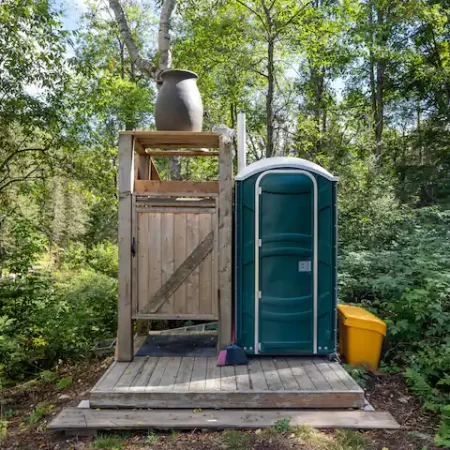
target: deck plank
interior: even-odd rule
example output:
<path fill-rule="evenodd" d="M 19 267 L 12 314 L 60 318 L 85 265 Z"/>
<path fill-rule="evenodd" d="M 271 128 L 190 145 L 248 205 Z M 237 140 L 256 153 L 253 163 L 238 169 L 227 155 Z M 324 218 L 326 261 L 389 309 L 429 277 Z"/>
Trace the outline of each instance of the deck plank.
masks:
<path fill-rule="evenodd" d="M 181 362 L 181 357 L 170 357 L 165 369 L 164 374 L 162 378 L 158 387 L 158 390 L 162 390 L 166 391 L 175 390 L 176 388 L 176 384 L 175 382 L 177 377 Z"/>
<path fill-rule="evenodd" d="M 346 385 L 342 382 L 338 376 L 333 370 L 328 362 L 323 360 L 315 362 L 316 366 L 330 385 L 333 390 L 337 390 L 344 391 L 348 389 Z"/>
<path fill-rule="evenodd" d="M 132 383 L 130 390 L 134 391 L 144 387 L 147 385 L 159 359 L 158 357 L 146 357 L 146 361 L 141 371 Z"/>
<path fill-rule="evenodd" d="M 312 360 L 308 360 L 301 363 L 317 390 L 327 391 L 332 390 L 330 385 L 316 366 Z"/>
<path fill-rule="evenodd" d="M 106 371 L 90 394 L 92 408 L 209 408 L 257 408 L 261 409 L 280 408 L 361 408 L 364 403 L 364 391 L 358 386 L 338 363 L 332 363 L 321 358 L 285 357 L 276 358 L 260 357 L 251 358 L 248 366 L 231 366 L 217 367 L 215 357 L 205 358 L 195 357 L 141 357 L 130 363 L 113 363 Z"/>
<path fill-rule="evenodd" d="M 73 408 L 66 408 L 50 423 L 49 428 L 53 430 L 105 430 L 110 429 L 123 430 L 143 429 L 141 430 L 156 429 L 258 429 L 273 426 L 277 421 L 289 418 L 291 426 L 309 425 L 318 428 L 379 429 L 400 429 L 399 425 L 390 413 L 382 411 L 357 411 L 339 410 L 335 411 L 269 410 L 258 411 L 257 415 L 253 411 L 239 410 L 216 410 L 210 409 L 195 413 L 190 410 L 184 409 L 150 411 L 146 410 L 100 410 Z"/>
<path fill-rule="evenodd" d="M 113 389 L 118 380 L 121 375 L 126 369 L 129 363 L 125 362 L 120 362 L 116 361 L 107 375 L 103 380 L 101 384 L 95 389 L 104 391 Z"/>
<path fill-rule="evenodd" d="M 337 363 L 331 363 L 331 367 L 338 376 L 342 382 L 346 385 L 349 390 L 362 391 L 362 389 L 359 385 L 351 376 L 340 364 L 336 362 Z"/>
<path fill-rule="evenodd" d="M 133 361 L 129 363 L 127 367 L 122 374 L 115 385 L 113 389 L 120 388 L 130 388 L 134 380 L 139 374 L 143 367 L 146 361 L 146 357 L 135 357 Z"/>
<path fill-rule="evenodd" d="M 183 391 L 188 391 L 191 379 L 194 363 L 195 358 L 191 357 L 183 357 L 180 366 L 177 377 L 175 382 L 176 384 L 176 392 Z"/>
<path fill-rule="evenodd" d="M 283 359 L 275 359 L 275 365 L 282 383 L 285 390 L 299 390 L 299 385 L 286 359 L 282 358 Z"/>
<path fill-rule="evenodd" d="M 205 390 L 208 358 L 206 357 L 196 357 L 194 363 L 191 380 L 189 386 L 189 391 L 194 391 L 196 392 Z"/>
<path fill-rule="evenodd" d="M 251 389 L 249 371 L 247 366 L 245 365 L 238 365 L 240 366 L 235 366 L 235 370 L 236 378 L 237 389 L 241 391 L 247 391 Z"/>
<path fill-rule="evenodd" d="M 235 367 L 233 366 L 222 366 L 224 367 L 220 367 L 221 379 L 221 390 L 228 391 L 233 391 L 237 390 L 236 378 L 235 373 Z"/>
<path fill-rule="evenodd" d="M 208 357 L 207 368 L 206 384 L 205 389 L 208 391 L 220 391 L 221 387 L 220 386 L 220 367 L 217 366 L 217 357 Z"/>
<path fill-rule="evenodd" d="M 296 358 L 288 358 L 287 361 L 295 377 L 300 389 L 307 390 L 316 390 L 315 386 L 306 371 L 300 360 Z"/>
<path fill-rule="evenodd" d="M 254 390 L 263 391 L 268 390 L 268 386 L 260 360 L 251 360 L 248 365 L 250 378 L 252 387 Z"/>
<path fill-rule="evenodd" d="M 267 359 L 265 358 L 261 360 L 261 363 L 267 383 L 269 390 L 283 390 L 284 388 L 282 382 L 278 373 L 273 359 Z"/>
<path fill-rule="evenodd" d="M 160 384 L 165 372 L 166 367 L 170 359 L 169 357 L 160 357 L 156 365 L 146 387 L 147 390 L 156 390 Z"/>

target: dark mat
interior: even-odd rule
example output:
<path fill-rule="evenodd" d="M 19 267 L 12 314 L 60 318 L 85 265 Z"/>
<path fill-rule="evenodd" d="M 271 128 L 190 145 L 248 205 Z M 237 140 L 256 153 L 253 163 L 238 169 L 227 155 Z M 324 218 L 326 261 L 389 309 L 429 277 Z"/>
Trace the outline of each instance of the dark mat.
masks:
<path fill-rule="evenodd" d="M 159 357 L 168 356 L 189 356 L 193 357 L 197 356 L 206 357 L 210 356 L 215 357 L 217 354 L 216 348 L 217 344 L 217 335 L 209 335 L 195 334 L 191 335 L 181 334 L 163 335 L 156 335 L 148 336 L 145 341 L 136 354 L 136 356 L 155 356 Z"/>

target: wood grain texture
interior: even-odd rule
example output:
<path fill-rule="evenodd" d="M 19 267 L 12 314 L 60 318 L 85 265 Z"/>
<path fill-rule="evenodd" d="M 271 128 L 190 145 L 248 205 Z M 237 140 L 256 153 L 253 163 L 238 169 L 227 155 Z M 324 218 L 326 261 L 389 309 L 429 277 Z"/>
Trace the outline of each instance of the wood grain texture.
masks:
<path fill-rule="evenodd" d="M 172 151 L 146 151 L 146 155 L 161 157 L 170 157 L 174 156 L 185 157 L 201 156 L 208 157 L 212 157 L 219 156 L 219 152 L 215 151 L 204 151 L 200 150 L 194 151 Z"/>
<path fill-rule="evenodd" d="M 168 131 L 122 131 L 119 136 L 134 136 L 139 144 L 136 149 L 136 151 L 141 152 L 143 147 L 148 148 L 219 148 L 219 137 L 218 133 L 206 132 Z"/>
<path fill-rule="evenodd" d="M 187 295 L 189 305 L 192 309 L 191 313 L 199 312 L 203 312 L 199 307 L 197 300 L 199 296 L 198 287 L 198 267 L 201 261 L 212 251 L 213 239 L 213 232 L 211 231 L 205 239 L 196 247 L 193 250 L 183 263 L 181 264 L 169 278 L 164 285 L 160 286 L 156 293 L 152 296 L 149 302 L 140 312 L 150 314 L 155 313 L 187 278 L 192 276 L 196 285 L 194 289 L 190 286 L 188 280 Z M 162 261 L 154 259 L 153 263 L 155 274 L 159 273 L 158 269 Z M 196 234 L 192 234 L 194 236 L 190 242 L 198 240 Z M 191 231 L 195 232 L 195 227 L 193 224 Z M 194 244 L 188 246 L 192 247 Z"/>
<path fill-rule="evenodd" d="M 401 427 L 389 412 L 379 411 L 357 411 L 339 410 L 335 411 L 269 410 L 250 411 L 244 410 L 218 410 L 210 409 L 195 413 L 190 410 L 181 409 L 166 411 L 162 410 L 154 411 L 132 410 L 99 410 L 75 408 L 64 408 L 49 425 L 50 430 L 107 430 L 190 429 L 258 429 L 272 426 L 278 421 L 289 418 L 291 427 L 307 425 L 317 428 L 376 429 L 388 429 L 395 430 Z"/>
<path fill-rule="evenodd" d="M 322 358 L 307 359 L 301 357 L 279 358 L 263 357 L 251 359 L 249 365 L 217 367 L 216 357 L 136 357 L 132 363 L 123 363 L 115 362 L 112 367 L 91 392 L 91 404 L 106 407 L 169 407 L 173 408 L 206 407 L 236 408 L 240 407 L 257 408 L 283 407 L 287 408 L 348 407 L 362 407 L 364 403 L 364 391 L 358 386 L 354 389 L 350 389 L 343 383 L 343 389 L 338 389 L 338 385 L 324 389 L 317 388 L 312 382 L 304 368 L 311 364 L 320 373 L 315 363 L 325 362 Z M 326 362 L 332 368 L 340 364 Z M 244 396 L 233 396 L 238 391 Z M 350 375 L 341 375 L 350 379 Z M 208 393 L 215 394 L 208 398 Z"/>
<path fill-rule="evenodd" d="M 150 180 L 135 180 L 135 192 L 140 195 L 147 193 L 165 193 L 170 194 L 174 193 L 187 195 L 200 193 L 207 194 L 215 194 L 219 192 L 219 183 L 216 181 L 172 181 Z"/>
<path fill-rule="evenodd" d="M 118 326 L 116 346 L 116 359 L 119 361 L 131 361 L 133 358 L 133 335 L 132 312 L 132 262 L 131 258 L 132 230 L 132 198 L 134 174 L 134 156 L 132 136 L 122 135 L 119 139 L 119 173 L 118 177 L 119 191 L 119 200 L 118 213 L 119 217 L 118 232 L 119 265 L 118 310 Z"/>
<path fill-rule="evenodd" d="M 230 344 L 231 340 L 232 304 L 232 192 L 233 188 L 232 173 L 232 143 L 224 140 L 221 136 L 220 141 L 219 176 L 220 183 L 218 209 L 218 246 L 219 250 L 218 261 L 218 279 L 219 301 L 219 329 L 218 348 L 221 349 Z"/>

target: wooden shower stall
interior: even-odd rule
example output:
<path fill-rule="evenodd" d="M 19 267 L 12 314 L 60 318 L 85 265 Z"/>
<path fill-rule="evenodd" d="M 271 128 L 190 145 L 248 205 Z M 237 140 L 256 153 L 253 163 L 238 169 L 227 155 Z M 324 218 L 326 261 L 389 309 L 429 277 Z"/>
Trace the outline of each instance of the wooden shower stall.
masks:
<path fill-rule="evenodd" d="M 218 348 L 231 343 L 232 300 L 232 144 L 221 134 L 206 132 L 124 131 L 120 133 L 119 142 L 119 292 L 118 331 L 116 349 L 116 361 L 132 361 L 134 356 L 134 321 L 156 319 L 179 320 L 219 320 Z M 169 156 L 188 157 L 210 157 L 218 160 L 219 170 L 219 181 L 162 181 L 152 158 Z"/>

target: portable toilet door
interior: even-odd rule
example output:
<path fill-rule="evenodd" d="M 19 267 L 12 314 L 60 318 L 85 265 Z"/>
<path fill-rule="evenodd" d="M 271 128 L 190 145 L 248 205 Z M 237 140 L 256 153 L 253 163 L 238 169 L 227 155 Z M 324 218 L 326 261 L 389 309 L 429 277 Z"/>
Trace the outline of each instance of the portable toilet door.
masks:
<path fill-rule="evenodd" d="M 250 354 L 327 354 L 336 352 L 336 253 L 337 225 L 336 202 L 336 178 L 323 168 L 311 162 L 297 158 L 283 158 L 275 157 L 261 160 L 248 166 L 237 175 L 235 185 L 236 203 L 236 273 L 235 282 L 237 343 Z"/>

